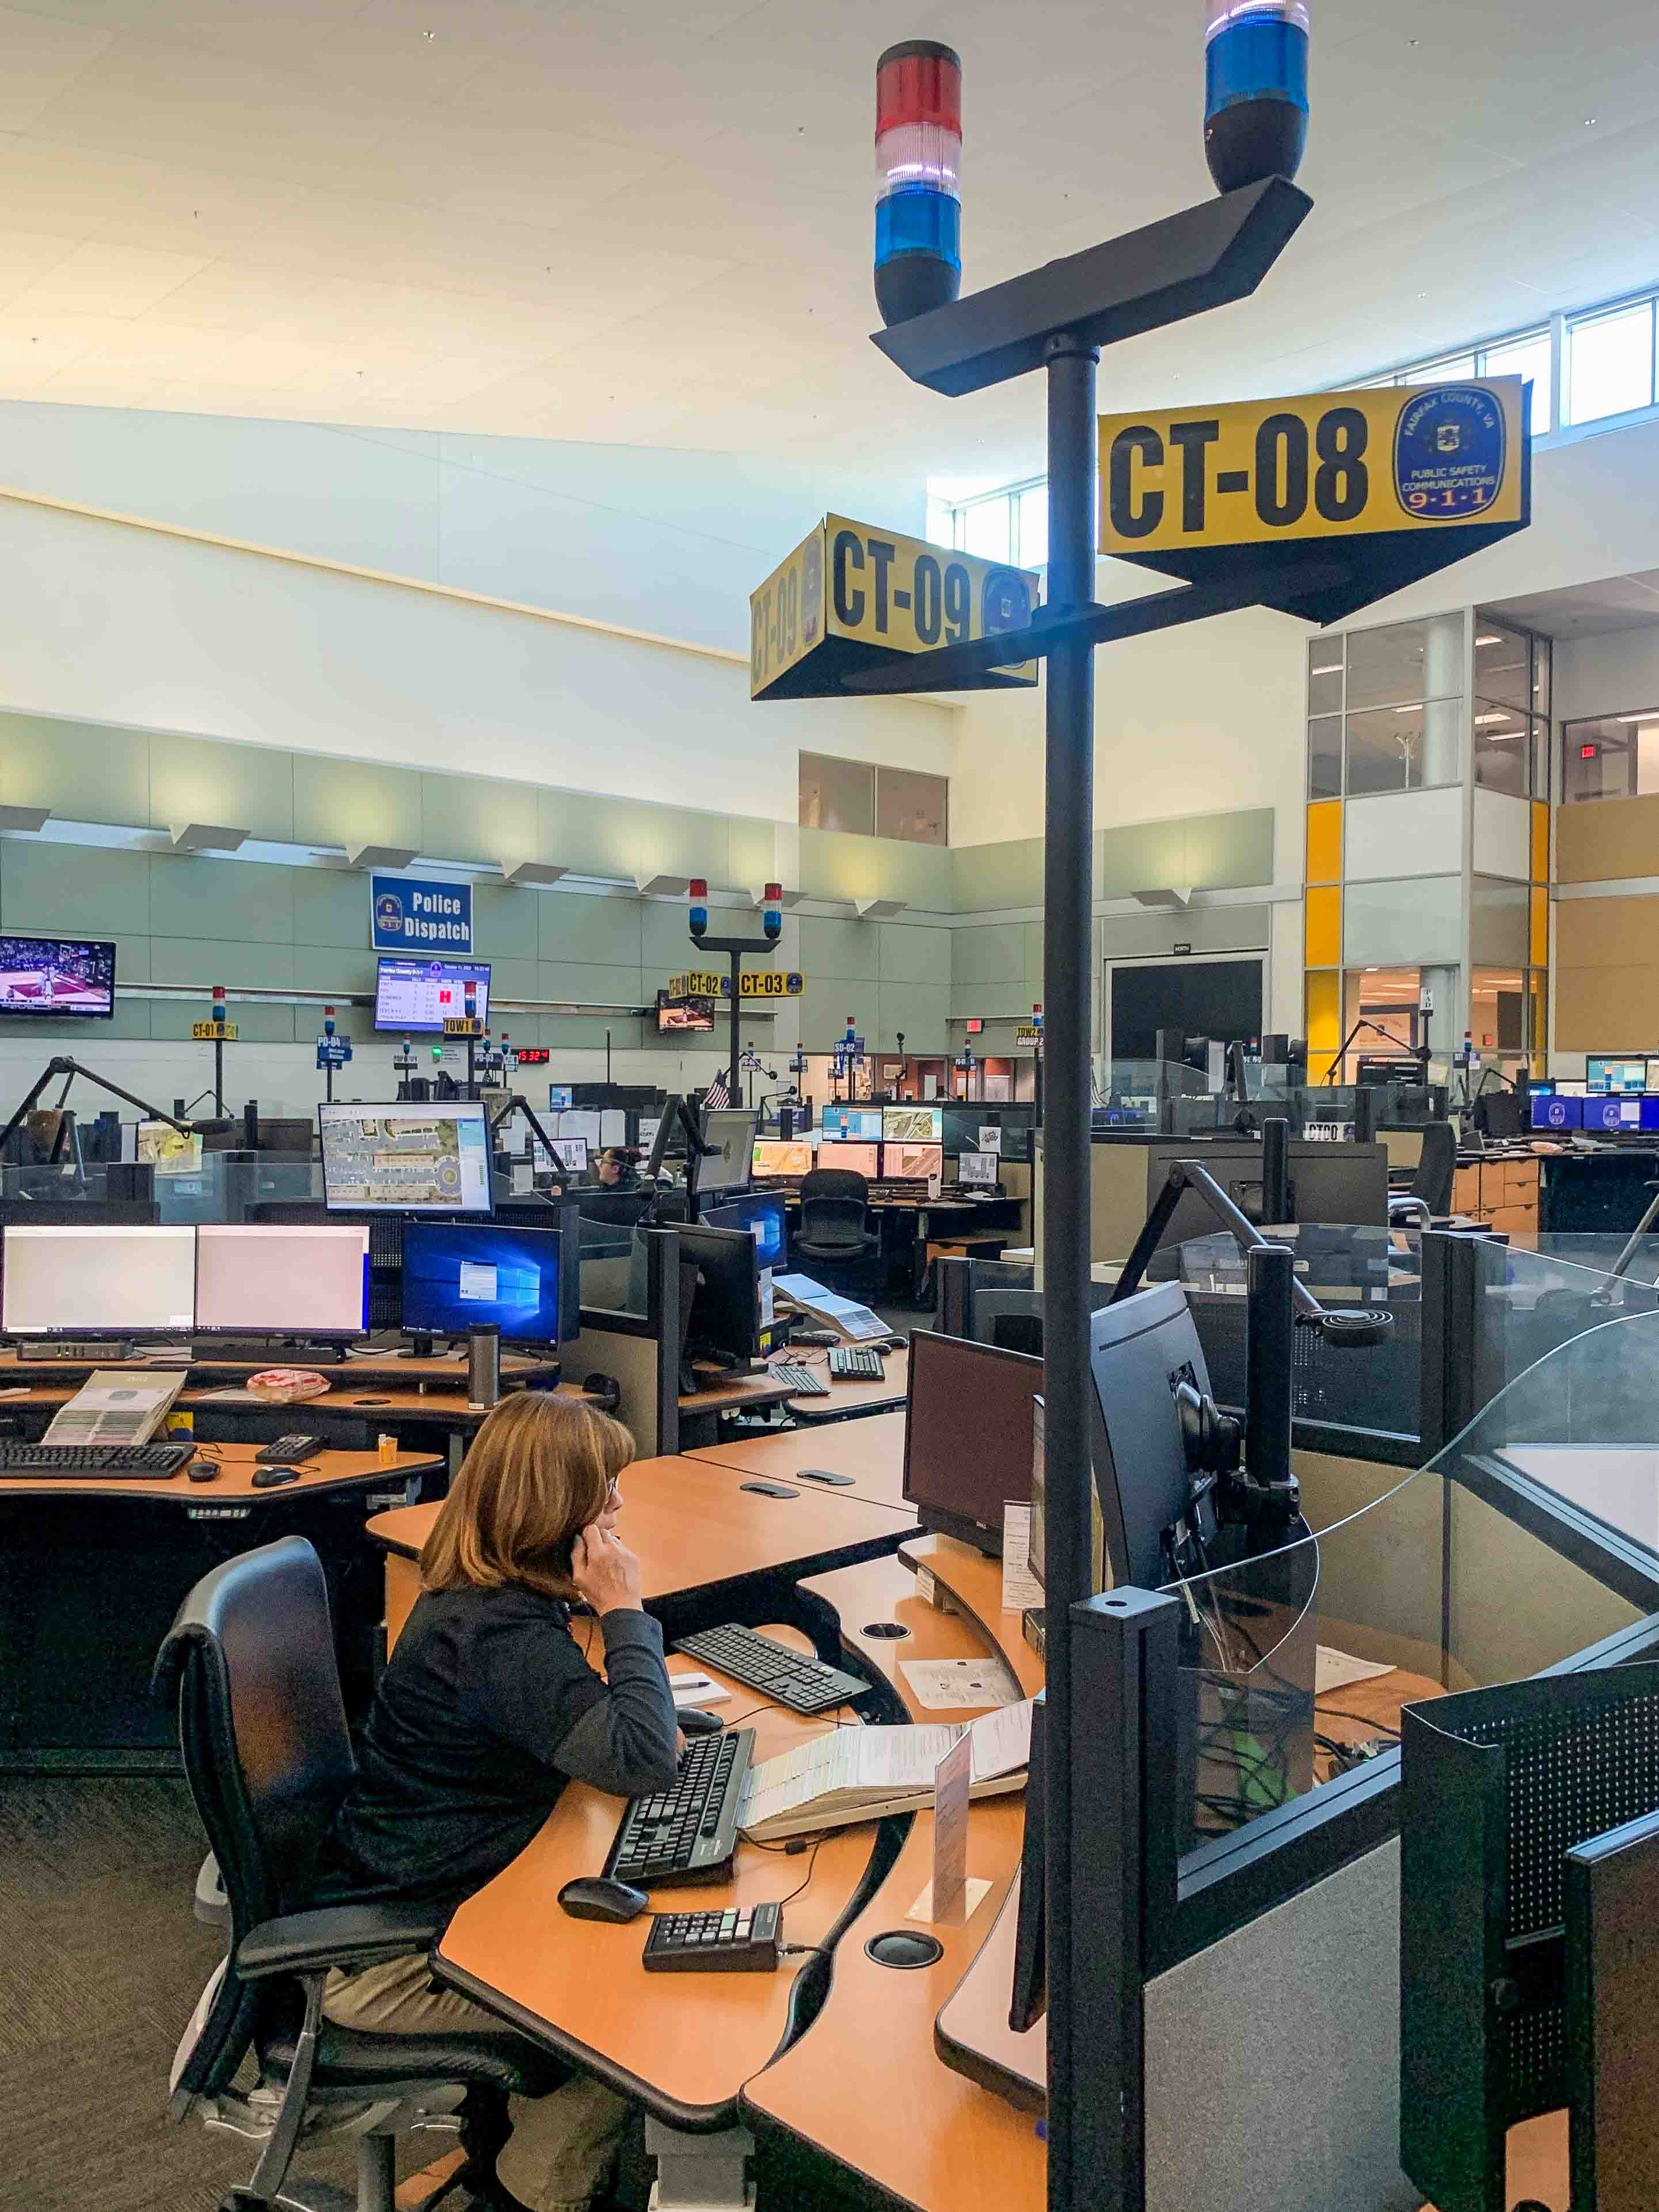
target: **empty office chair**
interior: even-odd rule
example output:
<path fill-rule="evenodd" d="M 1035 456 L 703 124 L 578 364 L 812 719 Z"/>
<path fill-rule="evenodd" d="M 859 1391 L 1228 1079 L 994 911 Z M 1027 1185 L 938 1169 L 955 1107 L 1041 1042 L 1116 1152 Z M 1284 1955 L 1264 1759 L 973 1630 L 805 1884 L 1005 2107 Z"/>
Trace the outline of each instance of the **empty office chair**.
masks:
<path fill-rule="evenodd" d="M 1421 1130 L 1421 1149 L 1418 1165 L 1409 1192 L 1389 1198 L 1390 1222 L 1415 1219 L 1425 1227 L 1431 1218 L 1443 1216 L 1450 1212 L 1456 1161 L 1457 1139 L 1455 1126 L 1448 1121 L 1426 1123 Z"/>
<path fill-rule="evenodd" d="M 322 2015 L 323 1987 L 331 1967 L 369 1966 L 430 1948 L 443 1917 L 406 1904 L 304 1909 L 319 1846 L 353 1773 L 322 1567 L 310 1543 L 293 1535 L 227 1561 L 202 1578 L 183 1602 L 156 1662 L 155 1688 L 176 1697 L 183 1763 L 229 1905 L 229 1950 L 205 1988 L 173 2062 L 169 2112 L 176 2123 L 197 2111 L 210 2128 L 243 2137 L 261 2152 L 252 2181 L 227 2196 L 221 2212 L 307 2205 L 307 2197 L 283 2185 L 297 2143 L 338 2130 L 358 2141 L 358 2212 L 392 2212 L 396 2136 L 421 2128 L 465 2136 L 477 2171 L 486 2172 L 505 2134 L 504 2096 L 544 2094 L 563 2074 L 511 2033 L 376 2035 L 336 2027 Z M 251 2051 L 258 2070 L 252 2091 L 237 2089 L 234 2078 Z"/>
<path fill-rule="evenodd" d="M 800 1221 L 794 1243 L 795 1258 L 816 1267 L 855 1268 L 878 1249 L 879 1239 L 866 1228 L 869 1189 L 866 1177 L 850 1170 L 815 1168 L 803 1179 L 800 1188 Z"/>

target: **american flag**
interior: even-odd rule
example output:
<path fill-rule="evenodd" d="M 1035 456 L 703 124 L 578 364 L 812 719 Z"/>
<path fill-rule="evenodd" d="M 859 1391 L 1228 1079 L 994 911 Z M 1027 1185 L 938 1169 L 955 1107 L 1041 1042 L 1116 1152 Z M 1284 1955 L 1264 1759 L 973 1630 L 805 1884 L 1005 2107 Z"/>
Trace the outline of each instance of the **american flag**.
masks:
<path fill-rule="evenodd" d="M 706 1109 L 722 1109 L 731 1106 L 732 1097 L 725 1075 L 723 1072 L 716 1077 L 706 1091 L 703 1103 Z"/>

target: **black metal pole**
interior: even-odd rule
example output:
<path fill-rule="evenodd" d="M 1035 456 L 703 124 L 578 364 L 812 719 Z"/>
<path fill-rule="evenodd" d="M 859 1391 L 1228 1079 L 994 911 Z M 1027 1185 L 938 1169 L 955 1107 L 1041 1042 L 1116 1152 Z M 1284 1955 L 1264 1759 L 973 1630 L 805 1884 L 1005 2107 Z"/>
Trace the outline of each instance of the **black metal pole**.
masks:
<path fill-rule="evenodd" d="M 216 1118 L 222 1119 L 224 1115 L 222 1082 L 223 1058 L 223 1039 L 216 1036 L 214 1042 L 215 1073 L 214 1093 Z"/>
<path fill-rule="evenodd" d="M 1267 1118 L 1262 1124 L 1262 1223 L 1282 1225 L 1290 1219 L 1289 1176 L 1288 1172 L 1290 1123 L 1285 1117 L 1276 1116 Z"/>
<path fill-rule="evenodd" d="M 1054 1754 L 1046 1763 L 1049 2119 L 1048 2204 L 1069 2212 L 1079 2203 L 1073 2124 L 1072 1767 L 1079 1749 L 1073 1732 L 1070 1607 L 1091 1595 L 1091 1462 L 1087 1401 L 1090 1266 L 1090 1043 L 1093 785 L 1093 652 L 1086 640 L 1066 640 L 1048 658 L 1046 714 L 1044 995 L 1047 1066 L 1044 1133 L 1043 1279 L 1046 1503 L 1045 1591 L 1048 1726 Z M 1097 349 L 1065 334 L 1047 345 L 1050 607 L 1083 607 L 1094 599 L 1094 495 L 1097 441 L 1096 393 Z"/>
<path fill-rule="evenodd" d="M 730 1050 L 731 1055 L 730 1091 L 731 1103 L 734 1107 L 744 1104 L 744 1088 L 738 1063 L 741 1056 L 740 1036 L 740 994 L 741 954 L 734 951 L 730 954 L 731 968 Z"/>
<path fill-rule="evenodd" d="M 1249 1474 L 1259 1483 L 1281 1485 L 1291 1480 L 1294 1330 L 1294 1255 L 1287 1245 L 1259 1245 L 1247 1252 L 1247 1383 L 1246 1446 Z"/>

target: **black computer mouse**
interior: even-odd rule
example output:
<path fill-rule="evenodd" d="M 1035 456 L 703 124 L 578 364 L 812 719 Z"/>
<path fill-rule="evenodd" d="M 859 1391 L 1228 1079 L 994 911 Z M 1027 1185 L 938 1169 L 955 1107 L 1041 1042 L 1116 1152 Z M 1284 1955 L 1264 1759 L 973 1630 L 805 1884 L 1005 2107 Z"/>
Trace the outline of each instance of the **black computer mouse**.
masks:
<path fill-rule="evenodd" d="M 646 1893 L 622 1881 L 601 1877 L 584 1877 L 568 1881 L 558 1893 L 558 1900 L 565 1913 L 577 1918 L 620 1923 L 630 1922 L 647 1908 L 649 1900 Z"/>
<path fill-rule="evenodd" d="M 216 1480 L 222 1471 L 219 1465 L 211 1460 L 196 1459 L 189 1464 L 186 1470 L 188 1480 L 193 1483 L 206 1483 Z"/>
<path fill-rule="evenodd" d="M 252 1488 L 262 1491 L 296 1482 L 299 1479 L 299 1470 L 290 1467 L 268 1465 L 257 1468 L 252 1477 Z"/>
<path fill-rule="evenodd" d="M 719 1733 L 725 1724 L 720 1717 L 701 1708 L 684 1707 L 677 1709 L 677 1719 L 680 1729 L 689 1737 Z"/>

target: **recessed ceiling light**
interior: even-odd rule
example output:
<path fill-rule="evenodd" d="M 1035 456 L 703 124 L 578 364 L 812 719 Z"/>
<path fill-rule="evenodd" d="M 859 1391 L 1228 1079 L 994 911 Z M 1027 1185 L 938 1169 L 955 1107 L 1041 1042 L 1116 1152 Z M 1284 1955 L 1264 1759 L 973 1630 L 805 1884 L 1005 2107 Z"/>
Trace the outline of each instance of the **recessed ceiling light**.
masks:
<path fill-rule="evenodd" d="M 1477 647 L 1491 647 L 1503 642 L 1501 637 L 1496 635 L 1478 635 L 1475 641 Z"/>

